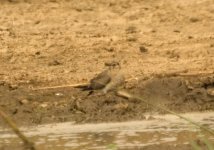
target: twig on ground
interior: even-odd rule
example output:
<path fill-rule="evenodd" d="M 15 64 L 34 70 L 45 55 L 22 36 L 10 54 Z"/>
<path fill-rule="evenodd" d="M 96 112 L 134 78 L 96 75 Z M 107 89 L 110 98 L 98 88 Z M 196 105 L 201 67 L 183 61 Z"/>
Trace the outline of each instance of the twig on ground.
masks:
<path fill-rule="evenodd" d="M 33 142 L 30 141 L 18 128 L 14 122 L 10 119 L 8 115 L 6 115 L 6 114 L 0 107 L 0 115 L 4 121 L 8 124 L 16 135 L 23 141 L 24 145 L 25 147 L 26 145 L 26 149 L 35 150 L 36 150 L 36 149 Z"/>
<path fill-rule="evenodd" d="M 185 76 L 183 77 L 190 76 L 201 76 L 210 75 L 214 75 L 214 71 L 210 72 L 206 72 L 192 73 L 180 73 L 177 75 L 181 76 Z"/>
<path fill-rule="evenodd" d="M 43 87 L 35 88 L 33 88 L 31 89 L 36 91 L 37 90 L 46 90 L 53 89 L 64 88 L 73 87 L 74 88 L 79 87 L 86 86 L 90 83 L 80 83 L 76 84 L 64 85 L 55 86 Z"/>
<path fill-rule="evenodd" d="M 55 86 L 43 87 L 37 88 L 33 88 L 31 89 L 36 91 L 37 90 L 47 90 L 51 89 L 66 88 L 71 87 L 75 88 L 87 86 L 90 84 L 88 83 L 80 83 L 76 84 L 65 85 Z M 134 77 L 132 78 L 130 78 L 125 81 L 126 82 L 128 82 L 132 80 L 138 80 L 138 78 Z"/>

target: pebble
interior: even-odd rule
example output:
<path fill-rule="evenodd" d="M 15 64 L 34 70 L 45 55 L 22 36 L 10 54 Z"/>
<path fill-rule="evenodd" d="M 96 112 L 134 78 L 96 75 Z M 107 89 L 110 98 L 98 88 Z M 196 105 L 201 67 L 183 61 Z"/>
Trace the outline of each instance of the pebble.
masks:
<path fill-rule="evenodd" d="M 195 17 L 191 17 L 190 20 L 189 18 L 190 22 L 194 22 L 192 23 L 197 22 L 199 21 L 199 19 Z"/>
<path fill-rule="evenodd" d="M 138 48 L 141 50 L 139 51 L 143 53 L 148 52 L 148 49 L 142 45 Z"/>
<path fill-rule="evenodd" d="M 49 66 L 55 66 L 63 64 L 57 60 L 54 60 L 48 63 Z"/>
<path fill-rule="evenodd" d="M 21 105 L 22 104 L 28 104 L 30 102 L 26 99 L 21 100 L 19 101 Z"/>
<path fill-rule="evenodd" d="M 207 94 L 212 95 L 210 96 L 214 96 L 214 88 L 209 88 L 211 89 L 207 89 Z"/>
<path fill-rule="evenodd" d="M 45 103 L 39 105 L 43 108 L 45 108 L 49 105 Z"/>

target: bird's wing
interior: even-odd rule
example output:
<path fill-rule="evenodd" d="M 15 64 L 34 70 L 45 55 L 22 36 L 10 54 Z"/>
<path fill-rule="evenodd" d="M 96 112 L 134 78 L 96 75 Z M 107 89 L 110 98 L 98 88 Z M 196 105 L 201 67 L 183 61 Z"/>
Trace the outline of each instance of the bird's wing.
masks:
<path fill-rule="evenodd" d="M 96 76 L 96 77 L 91 80 L 91 82 L 90 87 L 95 90 L 104 88 L 111 80 L 111 78 L 107 70 L 104 71 Z"/>

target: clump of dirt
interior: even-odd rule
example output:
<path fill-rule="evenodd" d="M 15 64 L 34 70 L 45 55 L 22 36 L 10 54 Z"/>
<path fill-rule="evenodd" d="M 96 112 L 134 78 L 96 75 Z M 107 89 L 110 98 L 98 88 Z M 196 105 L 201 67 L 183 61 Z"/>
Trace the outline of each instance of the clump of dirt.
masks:
<path fill-rule="evenodd" d="M 104 95 L 99 90 L 90 95 L 89 96 L 87 91 L 81 91 L 80 89 L 72 88 L 66 88 L 34 91 L 24 87 L 13 87 L 3 82 L 0 87 L 0 99 L 1 97 L 0 105 L 18 124 L 23 125 L 40 124 L 57 122 L 74 121 L 77 123 L 94 122 L 104 122 L 121 121 L 140 120 L 145 119 L 144 114 L 147 113 L 166 113 L 162 111 L 151 107 L 143 102 L 138 100 L 128 99 L 116 96 L 114 92 Z M 205 77 L 175 77 L 156 77 L 146 80 L 140 80 L 137 85 L 131 87 L 125 86 L 126 90 L 136 95 L 139 95 L 143 97 L 152 104 L 163 106 L 173 111 L 179 112 L 203 111 L 212 110 L 214 109 L 214 93 L 213 95 L 214 87 L 213 76 Z"/>
<path fill-rule="evenodd" d="M 179 77 L 163 77 L 159 78 L 153 78 L 145 82 L 141 82 L 136 89 L 133 89 L 132 92 L 142 96 L 151 103 L 158 105 L 163 105 L 174 111 L 181 112 L 200 111 L 209 110 L 213 110 L 214 106 L 214 84 L 213 77 L 193 77 L 189 78 Z"/>

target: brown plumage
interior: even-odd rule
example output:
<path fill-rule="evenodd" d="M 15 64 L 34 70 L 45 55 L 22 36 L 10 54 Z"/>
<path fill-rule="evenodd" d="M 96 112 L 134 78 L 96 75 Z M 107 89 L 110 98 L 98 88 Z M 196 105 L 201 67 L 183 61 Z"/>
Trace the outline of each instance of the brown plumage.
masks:
<path fill-rule="evenodd" d="M 108 72 L 108 70 L 106 70 L 102 72 L 92 79 L 91 78 L 90 84 L 86 87 L 82 89 L 84 90 L 99 90 L 104 88 L 111 80 L 111 78 Z"/>
<path fill-rule="evenodd" d="M 117 88 L 121 86 L 125 82 L 125 78 L 123 74 L 119 71 L 105 70 L 92 79 L 91 80 L 89 85 L 84 87 L 80 87 L 84 90 L 82 91 L 88 90 L 92 91 L 88 94 L 90 95 L 94 90 L 102 90 L 105 94 L 109 92 L 110 91 L 117 90 Z"/>
<path fill-rule="evenodd" d="M 105 94 L 109 92 L 109 91 L 113 91 L 118 89 L 120 87 L 125 83 L 125 78 L 123 74 L 123 73 L 120 72 L 111 76 L 111 80 L 103 89 L 103 91 Z"/>

